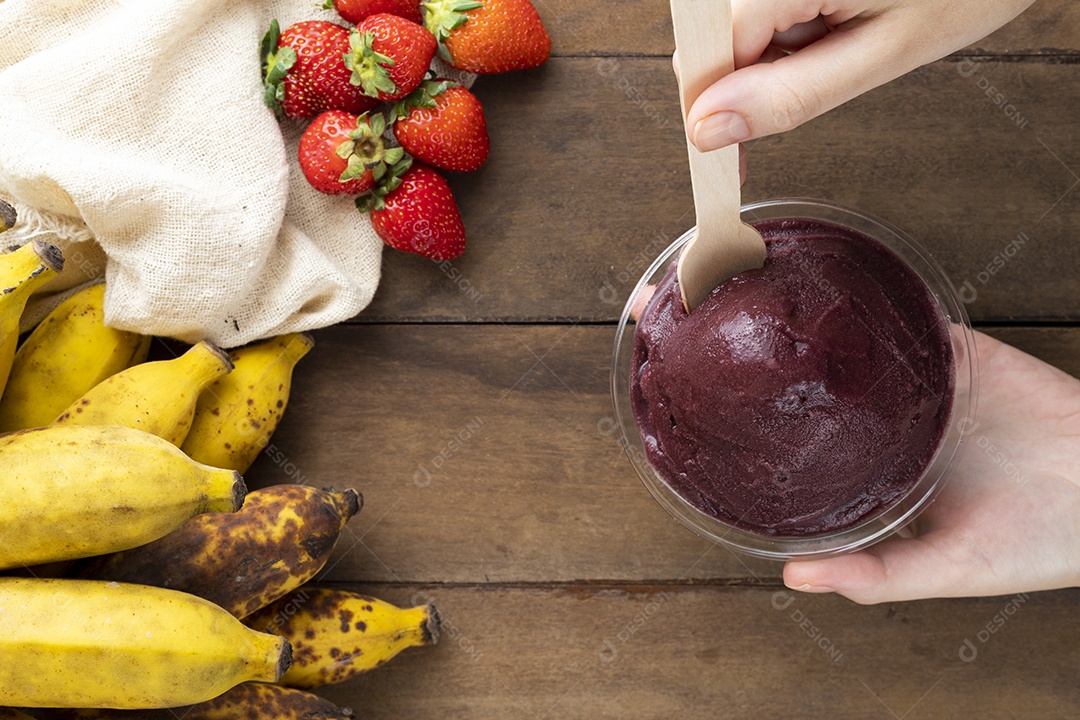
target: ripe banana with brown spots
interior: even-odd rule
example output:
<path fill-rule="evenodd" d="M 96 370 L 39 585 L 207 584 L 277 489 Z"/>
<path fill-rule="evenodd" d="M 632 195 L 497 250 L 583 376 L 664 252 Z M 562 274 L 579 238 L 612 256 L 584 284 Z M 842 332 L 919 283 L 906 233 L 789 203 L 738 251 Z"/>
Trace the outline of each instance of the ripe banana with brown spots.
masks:
<path fill-rule="evenodd" d="M 52 426 L 0 436 L 0 569 L 87 557 L 132 548 L 165 536 L 199 513 L 231 513 L 242 504 L 246 489 L 239 474 L 193 462 L 176 447 L 147 433 L 123 427 L 84 427 Z"/>
<path fill-rule="evenodd" d="M 277 337 L 232 351 L 233 372 L 218 379 L 200 396 L 191 429 L 181 448 L 190 456 L 200 462 L 245 473 L 265 446 L 276 429 L 288 403 L 294 366 L 313 348 L 314 341 L 309 334 L 294 333 Z"/>
<path fill-rule="evenodd" d="M 190 706 L 174 708 L 170 710 L 134 711 L 93 709 L 71 710 L 63 709 L 37 712 L 39 720 L 178 720 L 318 720 L 349 720 L 354 717 L 352 709 L 339 707 L 329 701 L 308 692 L 260 682 L 248 682 L 236 686 L 213 700 Z"/>
<path fill-rule="evenodd" d="M 355 490 L 333 491 L 295 485 L 278 485 L 250 492 L 241 510 L 228 516 L 196 516 L 169 535 L 141 547 L 95 559 L 75 573 L 80 577 L 128 582 L 177 589 L 203 597 L 242 618 L 294 590 L 319 572 L 328 560 L 347 521 L 361 509 L 361 497 Z"/>
<path fill-rule="evenodd" d="M 0 407 L 0 432 L 45 426 L 51 423 L 70 405 L 101 382 L 121 371 L 145 361 L 150 347 L 151 337 L 106 327 L 104 312 L 105 285 L 100 284 L 79 291 L 63 302 L 39 324 L 17 350 L 6 389 Z"/>
<path fill-rule="evenodd" d="M 289 687 L 312 689 L 344 681 L 383 665 L 407 648 L 436 644 L 439 638 L 440 618 L 434 606 L 430 604 L 411 608 L 399 608 L 387 602 L 365 595 L 328 588 L 305 587 L 282 598 L 245 619 L 245 624 L 259 631 L 280 635 L 288 640 L 294 648 L 293 664 L 279 682 Z"/>
<path fill-rule="evenodd" d="M 63 269 L 63 257 L 61 251 L 54 246 L 36 240 L 11 252 L 0 255 L 0 395 L 3 394 L 12 366 L 18 340 L 21 318 L 27 302 L 32 293 L 57 275 Z"/>
<path fill-rule="evenodd" d="M 232 364 L 226 352 L 210 343 L 204 341 L 195 345 L 181 356 L 174 359 L 140 364 L 112 376 L 97 385 L 69 406 L 54 422 L 59 425 L 116 425 L 139 429 L 162 438 L 179 447 L 185 439 L 190 429 L 199 395 L 212 381 L 232 371 Z"/>
<path fill-rule="evenodd" d="M 0 704 L 19 707 L 102 707 L 123 709 L 166 708 L 199 703 L 212 699 L 239 683 L 251 680 L 275 682 L 288 666 L 291 653 L 287 640 L 251 630 L 223 610 L 202 599 L 172 590 L 94 581 L 0 578 Z"/>

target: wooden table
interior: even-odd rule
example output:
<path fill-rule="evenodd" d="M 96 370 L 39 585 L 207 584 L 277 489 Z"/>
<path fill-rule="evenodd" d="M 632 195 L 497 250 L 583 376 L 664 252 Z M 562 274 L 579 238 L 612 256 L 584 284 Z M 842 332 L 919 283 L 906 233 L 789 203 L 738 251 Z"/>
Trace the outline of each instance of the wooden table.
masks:
<path fill-rule="evenodd" d="M 444 265 L 388 251 L 377 299 L 356 321 L 317 333 L 317 350 L 300 365 L 289 415 L 251 476 L 256 484 L 294 481 L 361 488 L 366 499 L 321 580 L 403 603 L 434 600 L 445 618 L 443 641 L 435 648 L 409 651 L 387 667 L 324 693 L 364 718 L 890 718 L 1075 718 L 1080 706 L 1080 590 L 1016 597 L 946 600 L 860 607 L 840 597 L 795 595 L 782 588 L 779 564 L 743 560 L 675 525 L 642 487 L 610 430 L 609 365 L 616 318 L 633 284 L 652 257 L 693 223 L 691 196 L 670 55 L 673 45 L 666 3 L 657 1 L 536 0 L 554 39 L 553 59 L 537 71 L 480 79 L 475 88 L 488 110 L 494 152 L 485 170 L 453 181 L 471 237 L 464 258 Z M 911 74 L 795 131 L 752 145 L 746 199 L 809 195 L 856 206 L 903 227 L 933 252 L 956 284 L 975 293 L 967 308 L 978 326 L 1074 374 L 1080 374 L 1080 103 L 1080 6 L 1073 0 L 1043 0 L 1025 16 L 972 48 Z M 994 259 L 1021 234 L 1029 240 L 999 268 Z"/>

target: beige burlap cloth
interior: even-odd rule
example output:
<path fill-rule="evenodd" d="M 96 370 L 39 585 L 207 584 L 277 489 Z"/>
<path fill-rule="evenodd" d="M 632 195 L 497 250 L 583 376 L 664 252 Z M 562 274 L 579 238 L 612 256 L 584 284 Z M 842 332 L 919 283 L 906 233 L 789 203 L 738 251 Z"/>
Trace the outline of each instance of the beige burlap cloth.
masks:
<path fill-rule="evenodd" d="M 60 245 L 67 257 L 67 269 L 29 306 L 24 324 L 32 325 L 75 288 L 106 278 L 106 317 L 110 326 L 194 342 L 204 337 L 227 348 L 272 335 L 327 326 L 354 316 L 370 302 L 379 280 L 382 246 L 367 217 L 358 213 L 348 197 L 320 195 L 308 186 L 296 164 L 296 146 L 305 124 L 294 120 L 280 123 L 263 104 L 258 45 L 272 17 L 284 27 L 304 19 L 342 21 L 310 0 L 0 0 L 0 196 L 16 204 L 21 220 L 0 242 L 7 247 L 37 237 Z M 472 78 L 436 69 L 470 85 Z"/>

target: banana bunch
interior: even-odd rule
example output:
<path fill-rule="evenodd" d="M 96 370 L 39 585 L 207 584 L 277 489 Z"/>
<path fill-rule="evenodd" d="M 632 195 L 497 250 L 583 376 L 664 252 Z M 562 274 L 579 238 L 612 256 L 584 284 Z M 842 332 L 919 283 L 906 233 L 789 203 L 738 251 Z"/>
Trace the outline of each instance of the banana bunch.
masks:
<path fill-rule="evenodd" d="M 40 323 L 18 349 L 0 408 L 0 432 L 45 426 L 53 422 L 67 407 L 104 380 L 147 359 L 151 337 L 106 327 L 104 312 L 105 285 L 99 284 L 77 292 L 61 304 Z"/>
<path fill-rule="evenodd" d="M 242 509 L 230 515 L 199 516 L 157 541 L 133 549 L 97 558 L 75 573 L 78 577 L 117 581 L 178 589 L 208 599 L 240 619 L 294 590 L 313 577 L 327 562 L 347 521 L 361 509 L 361 496 L 353 489 L 338 492 L 297 485 L 278 485 L 250 492 Z"/>
<path fill-rule="evenodd" d="M 246 490 L 242 478 L 234 471 L 214 468 L 194 462 L 173 445 L 141 431 L 112 426 L 53 426 L 0 436 L 0 569 L 80 558 L 136 547 L 166 535 L 200 513 L 232 513 L 241 506 Z"/>
<path fill-rule="evenodd" d="M 27 301 L 32 293 L 57 275 L 63 267 L 63 257 L 59 249 L 51 245 L 34 241 L 0 257 L 0 395 L 2 395 L 13 364 L 19 333 L 19 325 Z M 3 221 L 6 230 L 8 226 L 6 217 Z"/>
<path fill-rule="evenodd" d="M 191 706 L 174 708 L 170 710 L 132 711 L 92 709 L 73 710 L 69 709 L 38 712 L 39 720 L 178 720 L 237 720 L 251 718 L 262 720 L 348 720 L 354 717 L 352 709 L 339 707 L 329 701 L 307 692 L 259 682 L 247 682 L 236 686 L 215 699 Z M 26 716 L 12 716 L 10 720 L 26 720 Z M 0 720 L 8 720 L 3 715 L 0 709 Z"/>
<path fill-rule="evenodd" d="M 289 640 L 294 649 L 294 662 L 280 682 L 288 687 L 311 689 L 344 681 L 380 666 L 407 648 L 436 644 L 439 638 L 440 618 L 433 604 L 404 609 L 375 598 L 341 590 L 303 587 L 246 618 L 245 624 L 259 631 L 280 635 Z"/>
<path fill-rule="evenodd" d="M 279 679 L 291 661 L 291 648 L 284 638 L 251 630 L 223 610 L 202 599 L 171 590 L 91 581 L 0 578 L 0 704 L 22 707 L 166 708 L 203 702 L 218 696 L 237 684 L 251 680 L 273 682 Z"/>
<path fill-rule="evenodd" d="M 288 404 L 294 367 L 313 347 L 311 336 L 294 332 L 227 353 L 204 341 L 174 359 L 146 363 L 151 338 L 105 326 L 105 286 L 86 287 L 57 307 L 17 349 L 20 321 L 28 297 L 62 269 L 63 255 L 52 245 L 33 243 L 0 255 L 0 434 L 0 474 L 0 570 L 16 571 L 44 563 L 63 566 L 75 579 L 0 577 L 0 704 L 34 709 L 34 717 L 220 720 L 251 716 L 273 720 L 350 718 L 353 713 L 301 690 L 344 680 L 383 664 L 408 647 L 435 643 L 440 620 L 433 606 L 402 609 L 368 596 L 305 586 L 327 563 L 348 520 L 362 508 L 360 493 L 281 484 L 246 494 L 243 478 L 276 429 Z M 0 200 L 0 233 L 16 222 L 13 208 Z M 283 678 L 291 660 L 291 637 L 304 654 L 295 672 Z M 0 708 L 0 720 L 27 720 L 21 710 Z"/>

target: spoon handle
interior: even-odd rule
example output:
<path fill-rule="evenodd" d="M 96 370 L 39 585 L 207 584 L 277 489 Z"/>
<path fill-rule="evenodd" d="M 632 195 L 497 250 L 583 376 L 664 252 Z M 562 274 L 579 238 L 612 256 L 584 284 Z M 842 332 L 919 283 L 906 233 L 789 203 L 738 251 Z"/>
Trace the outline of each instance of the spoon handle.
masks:
<path fill-rule="evenodd" d="M 734 70 L 731 8 L 729 0 L 670 0 L 678 58 L 681 104 L 684 121 L 691 106 L 704 90 Z M 707 153 L 700 152 L 693 144 L 688 142 L 690 165 L 698 227 L 718 228 L 738 220 L 741 197 L 739 172 L 738 145 L 733 145 Z"/>

